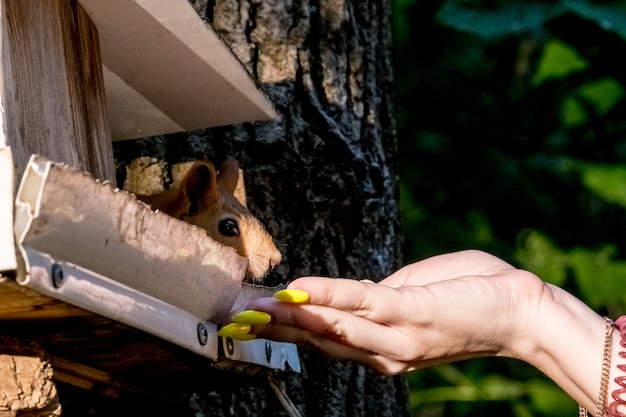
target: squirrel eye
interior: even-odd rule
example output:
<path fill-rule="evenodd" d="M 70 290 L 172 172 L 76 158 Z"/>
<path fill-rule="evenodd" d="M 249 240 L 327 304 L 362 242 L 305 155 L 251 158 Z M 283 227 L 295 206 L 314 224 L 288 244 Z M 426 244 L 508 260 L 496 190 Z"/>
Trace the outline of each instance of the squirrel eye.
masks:
<path fill-rule="evenodd" d="M 218 225 L 218 229 L 221 234 L 225 236 L 231 237 L 239 235 L 239 229 L 237 221 L 233 219 L 229 218 L 220 221 Z"/>

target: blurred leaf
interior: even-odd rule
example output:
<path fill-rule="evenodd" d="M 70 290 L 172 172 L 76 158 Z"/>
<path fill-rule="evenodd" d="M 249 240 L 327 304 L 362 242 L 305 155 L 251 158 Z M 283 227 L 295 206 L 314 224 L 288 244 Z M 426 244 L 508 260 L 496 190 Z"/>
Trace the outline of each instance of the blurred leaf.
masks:
<path fill-rule="evenodd" d="M 449 365 L 442 365 L 438 366 L 433 369 L 443 380 L 453 385 L 461 386 L 462 385 L 472 385 L 472 379 L 464 375 L 456 366 L 448 364 Z"/>
<path fill-rule="evenodd" d="M 413 227 L 421 221 L 425 219 L 427 215 L 422 207 L 418 205 L 412 191 L 406 182 L 407 181 L 400 181 L 399 187 L 400 195 L 400 205 L 401 207 L 403 220 L 407 226 Z"/>
<path fill-rule="evenodd" d="M 480 379 L 475 381 L 470 385 L 441 386 L 433 388 L 422 389 L 418 391 L 413 391 L 410 396 L 410 402 L 413 404 L 422 404 L 430 402 L 447 402 L 451 401 L 460 402 L 491 401 L 510 401 L 520 398 L 525 395 L 525 387 L 524 383 L 517 381 L 508 379 L 499 375 L 488 375 Z"/>
<path fill-rule="evenodd" d="M 580 102 L 573 94 L 572 94 L 565 97 L 562 104 L 561 113 L 561 119 L 564 127 L 568 128 L 572 128 L 578 126 L 584 125 L 588 120 L 588 115 L 584 107 Z"/>
<path fill-rule="evenodd" d="M 526 387 L 524 383 L 515 380 L 511 380 L 500 375 L 494 375 L 488 375 L 485 377 L 480 379 L 475 383 L 479 391 L 478 397 L 480 400 L 493 401 L 511 401 L 523 397 L 526 393 Z"/>
<path fill-rule="evenodd" d="M 573 47 L 568 44 L 558 40 L 553 40 L 546 43 L 543 49 L 537 66 L 537 70 L 530 84 L 535 87 L 550 79 L 554 79 L 563 78 L 570 74 L 586 70 L 589 66 L 589 63 L 579 55 Z"/>
<path fill-rule="evenodd" d="M 467 3 L 455 2 L 447 2 L 439 11 L 436 17 L 439 22 L 460 31 L 470 33 L 482 39 L 496 39 L 511 35 L 536 31 L 548 20 L 563 12 L 559 5 L 540 2 L 515 2 L 503 2 L 497 7 L 489 9 L 474 7 Z"/>
<path fill-rule="evenodd" d="M 596 164 L 580 163 L 575 166 L 581 171 L 583 184 L 592 192 L 604 200 L 611 203 L 617 204 L 626 209 L 626 166 L 622 165 L 602 165 Z"/>
<path fill-rule="evenodd" d="M 605 2 L 602 4 L 595 2 L 591 2 L 576 0 L 566 0 L 562 2 L 566 9 L 577 14 L 581 17 L 595 22 L 603 29 L 614 33 L 626 40 L 626 4 L 618 1 L 612 2 Z"/>
<path fill-rule="evenodd" d="M 533 415 L 532 411 L 526 403 L 521 401 L 516 401 L 514 402 L 513 403 L 513 409 L 514 417 L 533 417 Z"/>
<path fill-rule="evenodd" d="M 494 240 L 495 238 L 494 234 L 492 230 L 490 221 L 485 215 L 485 214 L 479 211 L 470 211 L 467 215 L 468 228 L 472 233 L 473 239 L 477 242 L 485 244 Z"/>
<path fill-rule="evenodd" d="M 470 386 L 440 386 L 438 387 L 421 389 L 421 390 L 411 392 L 409 398 L 410 403 L 414 406 L 431 402 L 470 401 L 476 401 L 477 395 L 477 391 L 476 387 Z"/>
<path fill-rule="evenodd" d="M 592 308 L 598 308 L 608 303 L 621 299 L 626 292 L 626 262 L 611 260 L 616 250 L 611 246 L 607 246 L 597 251 L 593 251 L 588 249 L 579 248 L 572 250 L 569 254 L 570 263 L 573 269 L 576 281 L 580 289 L 582 294 Z"/>
<path fill-rule="evenodd" d="M 607 77 L 597 80 L 591 81 L 579 87 L 578 94 L 592 104 L 598 115 L 603 116 L 621 100 L 624 98 L 624 87 L 614 78 Z"/>
<path fill-rule="evenodd" d="M 537 380 L 527 381 L 527 392 L 534 409 L 546 415 L 562 416 L 565 415 L 576 415 L 577 403 L 560 388 L 553 383 L 547 381 Z"/>
<path fill-rule="evenodd" d="M 406 43 L 411 35 L 412 23 L 409 18 L 409 15 L 406 13 L 407 9 L 416 4 L 417 0 L 393 0 L 393 15 L 392 13 L 393 22 L 392 26 L 394 33 L 395 40 L 400 43 Z"/>
<path fill-rule="evenodd" d="M 545 281 L 549 282 L 556 285 L 563 285 L 567 276 L 567 259 L 564 253 L 555 246 L 547 238 L 537 231 L 531 231 L 525 233 L 520 246 L 514 253 L 514 257 L 521 267 L 534 273 Z"/>

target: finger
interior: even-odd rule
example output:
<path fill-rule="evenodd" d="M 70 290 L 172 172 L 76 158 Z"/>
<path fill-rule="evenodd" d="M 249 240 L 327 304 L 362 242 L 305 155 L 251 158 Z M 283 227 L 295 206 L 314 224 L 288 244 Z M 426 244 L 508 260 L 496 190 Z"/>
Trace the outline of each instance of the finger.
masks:
<path fill-rule="evenodd" d="M 464 276 L 490 276 L 509 269 L 514 269 L 514 267 L 502 260 L 492 255 L 485 252 L 474 250 L 467 250 L 458 252 L 440 255 L 410 264 L 402 268 L 379 283 L 385 285 L 425 285 L 430 283 L 453 279 Z"/>
<path fill-rule="evenodd" d="M 403 319 L 409 314 L 408 307 L 415 303 L 413 297 L 396 288 L 380 285 L 370 282 L 358 281 L 347 279 L 311 277 L 303 277 L 292 282 L 287 288 L 305 290 L 309 295 L 309 305 L 315 305 L 326 306 L 365 318 L 375 322 L 391 324 Z"/>
<path fill-rule="evenodd" d="M 344 344 L 334 340 L 326 338 L 306 330 L 296 329 L 289 326 L 272 324 L 266 327 L 266 329 L 258 334 L 259 337 L 296 344 L 300 346 L 314 349 L 337 359 L 354 361 L 368 366 L 376 370 L 381 373 L 389 375 L 402 373 L 412 369 L 411 365 L 402 361 L 394 360 L 379 354 Z"/>
<path fill-rule="evenodd" d="M 459 355 L 452 357 L 424 357 L 418 360 L 414 358 L 396 358 L 357 347 L 343 344 L 339 342 L 302 329 L 298 329 L 282 325 L 269 325 L 264 331 L 257 333 L 259 337 L 296 344 L 302 347 L 311 348 L 337 359 L 354 361 L 365 365 L 383 374 L 392 375 L 443 364 L 474 357 L 474 355 Z"/>
<path fill-rule="evenodd" d="M 345 311 L 326 306 L 314 305 L 292 305 L 278 302 L 271 299 L 258 299 L 249 307 L 269 313 L 272 317 L 271 325 L 266 326 L 264 330 L 255 329 L 255 331 L 263 334 L 276 326 L 281 326 L 304 331 L 321 339 L 332 340 L 341 344 L 373 352 L 396 359 L 402 360 L 407 351 L 400 348 L 409 343 L 412 337 L 404 333 L 404 327 L 394 327 L 390 320 L 383 323 L 379 323 L 358 315 Z"/>

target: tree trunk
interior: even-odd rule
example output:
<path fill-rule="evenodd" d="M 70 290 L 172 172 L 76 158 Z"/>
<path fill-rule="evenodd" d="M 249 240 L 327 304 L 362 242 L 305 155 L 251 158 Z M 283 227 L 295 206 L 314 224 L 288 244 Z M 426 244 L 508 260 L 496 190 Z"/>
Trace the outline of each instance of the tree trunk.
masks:
<path fill-rule="evenodd" d="M 400 264 L 400 234 L 394 129 L 391 113 L 391 86 L 389 1 L 328 0 L 292 1 L 197 0 L 192 4 L 209 20 L 274 102 L 280 117 L 275 121 L 220 128 L 137 141 L 116 143 L 115 149 L 119 183 L 123 183 L 128 163 L 137 156 L 154 156 L 167 174 L 172 163 L 206 155 L 218 163 L 229 154 L 238 159 L 245 173 L 249 205 L 279 243 L 283 260 L 269 286 L 305 275 L 318 275 L 378 280 L 393 272 Z M 336 361 L 313 352 L 300 349 L 304 372 L 287 377 L 287 392 L 302 414 L 310 416 L 400 416 L 408 414 L 406 385 L 403 377 L 385 377 L 354 363 Z M 265 380 L 208 373 L 208 383 L 190 397 L 190 409 L 207 416 L 256 416 L 285 415 Z"/>
<path fill-rule="evenodd" d="M 53 370 L 49 360 L 41 348 L 35 344 L 24 345 L 17 340 L 10 337 L 0 336 L 0 417 L 44 417 L 61 416 L 61 410 L 55 384 L 53 380 Z"/>

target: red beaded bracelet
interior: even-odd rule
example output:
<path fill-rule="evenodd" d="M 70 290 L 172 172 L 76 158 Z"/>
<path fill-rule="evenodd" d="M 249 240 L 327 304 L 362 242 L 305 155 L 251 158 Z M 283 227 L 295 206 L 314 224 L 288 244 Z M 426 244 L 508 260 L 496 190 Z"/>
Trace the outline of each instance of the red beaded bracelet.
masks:
<path fill-rule="evenodd" d="M 613 400 L 608 406 L 607 410 L 609 417 L 624 417 L 624 414 L 618 412 L 618 407 L 621 405 L 626 405 L 626 400 L 621 396 L 626 393 L 626 376 L 618 376 L 613 379 L 621 388 L 616 389 L 610 394 Z M 624 349 L 626 349 L 626 316 L 621 316 L 615 321 L 614 326 L 620 331 L 620 346 Z M 623 372 L 626 372 L 626 364 L 618 364 L 616 367 Z M 626 359 L 626 351 L 622 350 L 618 352 L 619 358 Z"/>

